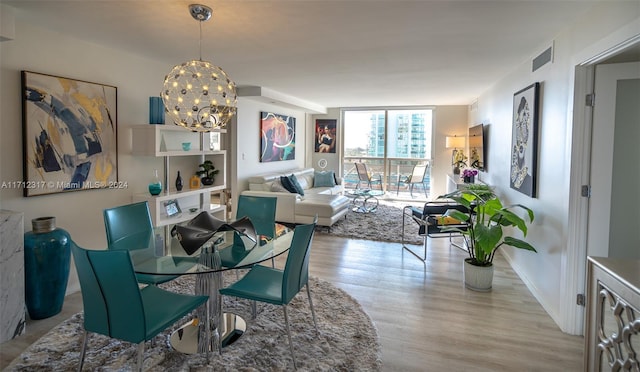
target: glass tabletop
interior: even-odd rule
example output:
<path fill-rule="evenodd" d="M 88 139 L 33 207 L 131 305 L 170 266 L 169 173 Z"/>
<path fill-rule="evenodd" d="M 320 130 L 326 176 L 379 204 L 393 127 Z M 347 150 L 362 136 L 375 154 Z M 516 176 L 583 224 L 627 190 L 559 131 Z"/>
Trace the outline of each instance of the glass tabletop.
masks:
<path fill-rule="evenodd" d="M 356 190 L 352 190 L 347 192 L 346 195 L 349 196 L 380 196 L 384 194 L 383 190 L 362 189 L 358 189 Z"/>
<path fill-rule="evenodd" d="M 288 251 L 293 237 L 293 230 L 281 225 L 277 227 L 278 235 L 275 239 L 269 239 L 261 236 L 256 243 L 242 236 L 246 249 L 234 252 L 234 257 L 240 258 L 233 267 L 220 267 L 204 264 L 199 256 L 224 249 L 239 249 L 236 247 L 232 248 L 234 237 L 233 231 L 220 232 L 215 235 L 194 254 L 188 255 L 181 246 L 179 241 L 175 238 L 171 239 L 170 247 L 164 252 L 158 252 L 154 247 L 139 249 L 133 249 L 129 248 L 135 272 L 140 274 L 163 275 L 177 275 L 198 274 L 219 272 L 232 269 L 246 268 L 278 256 Z M 117 245 L 112 245 L 111 249 L 118 249 Z"/>

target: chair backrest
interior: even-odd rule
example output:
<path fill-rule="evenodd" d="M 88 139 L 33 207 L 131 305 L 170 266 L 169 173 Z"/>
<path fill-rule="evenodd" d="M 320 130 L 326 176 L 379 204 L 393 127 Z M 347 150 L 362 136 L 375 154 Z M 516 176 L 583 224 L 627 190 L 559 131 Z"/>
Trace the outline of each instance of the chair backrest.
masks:
<path fill-rule="evenodd" d="M 308 270 L 311 245 L 316 224 L 315 223 L 304 225 L 296 225 L 285 265 L 283 277 L 282 298 L 286 304 L 308 283 Z"/>
<path fill-rule="evenodd" d="M 80 283 L 84 308 L 84 326 L 86 330 L 133 343 L 138 343 L 145 340 L 146 330 L 145 315 L 141 296 L 132 263 L 128 251 L 122 250 L 86 250 L 71 242 L 71 248 Z"/>
<path fill-rule="evenodd" d="M 355 164 L 358 175 L 360 181 L 370 181 L 370 178 L 368 170 L 365 163 L 357 162 Z"/>
<path fill-rule="evenodd" d="M 238 200 L 238 204 L 236 216 L 236 220 L 243 217 L 248 217 L 254 225 L 257 234 L 266 236 L 270 238 L 275 238 L 275 222 L 277 198 L 273 197 L 258 197 L 254 196 L 240 195 Z"/>
<path fill-rule="evenodd" d="M 107 241 L 110 249 L 118 249 L 120 248 L 129 250 L 146 248 L 154 245 L 154 234 L 152 222 L 147 201 L 125 205 L 103 210 L 104 222 L 106 231 Z M 126 244 L 117 244 L 122 242 L 126 239 Z"/>
<path fill-rule="evenodd" d="M 417 183 L 423 183 L 428 168 L 428 164 L 418 164 L 414 166 L 410 180 L 410 183 L 416 184 Z"/>
<path fill-rule="evenodd" d="M 464 206 L 453 201 L 429 201 L 424 204 L 422 215 L 423 215 L 423 218 L 427 218 L 429 216 L 433 216 L 440 215 L 444 214 L 447 210 L 451 209 L 455 209 L 460 211 L 464 213 L 468 213 L 469 209 Z"/>

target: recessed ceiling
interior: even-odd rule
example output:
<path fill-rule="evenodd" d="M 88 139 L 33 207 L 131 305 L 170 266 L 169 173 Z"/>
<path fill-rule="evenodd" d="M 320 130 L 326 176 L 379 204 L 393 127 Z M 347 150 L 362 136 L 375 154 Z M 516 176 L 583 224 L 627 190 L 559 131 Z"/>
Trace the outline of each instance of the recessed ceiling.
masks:
<path fill-rule="evenodd" d="M 200 1 L 214 9 L 213 19 L 203 24 L 202 58 L 220 66 L 241 86 L 260 86 L 327 107 L 438 105 L 469 104 L 498 80 L 551 45 L 553 38 L 593 5 L 595 1 L 534 1 L 518 0 L 486 1 L 309 1 L 235 1 Z M 198 56 L 198 23 L 189 14 L 188 5 L 196 1 L 111 1 L 107 0 L 63 1 L 27 1 L 3 0 L 3 4 L 14 7 L 17 20 L 23 19 L 91 42 L 121 49 L 166 62 L 168 67 Z"/>

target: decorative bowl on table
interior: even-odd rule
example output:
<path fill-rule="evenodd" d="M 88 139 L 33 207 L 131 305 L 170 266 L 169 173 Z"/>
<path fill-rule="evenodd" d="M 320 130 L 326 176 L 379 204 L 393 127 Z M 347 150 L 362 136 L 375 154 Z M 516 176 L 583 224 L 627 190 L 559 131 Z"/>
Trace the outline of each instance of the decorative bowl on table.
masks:
<path fill-rule="evenodd" d="M 183 142 L 182 145 L 182 149 L 185 151 L 190 151 L 191 147 L 191 142 Z"/>

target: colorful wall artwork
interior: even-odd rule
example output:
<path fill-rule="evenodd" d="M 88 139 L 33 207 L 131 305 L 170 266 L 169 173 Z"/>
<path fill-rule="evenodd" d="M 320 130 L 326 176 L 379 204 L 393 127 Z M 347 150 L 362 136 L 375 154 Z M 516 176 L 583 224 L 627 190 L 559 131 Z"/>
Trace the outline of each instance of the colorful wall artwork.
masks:
<path fill-rule="evenodd" d="M 277 114 L 269 112 L 261 112 L 261 151 L 260 162 L 268 162 L 290 160 L 295 159 L 295 140 L 296 118 L 289 116 Z"/>
<path fill-rule="evenodd" d="M 23 117 L 23 137 L 24 197 L 71 191 L 102 188 L 124 188 L 118 181 L 117 170 L 117 87 L 32 72 L 22 71 Z"/>
<path fill-rule="evenodd" d="M 337 140 L 336 134 L 336 129 L 337 119 L 316 119 L 315 136 L 315 152 L 328 153 L 335 153 Z"/>

